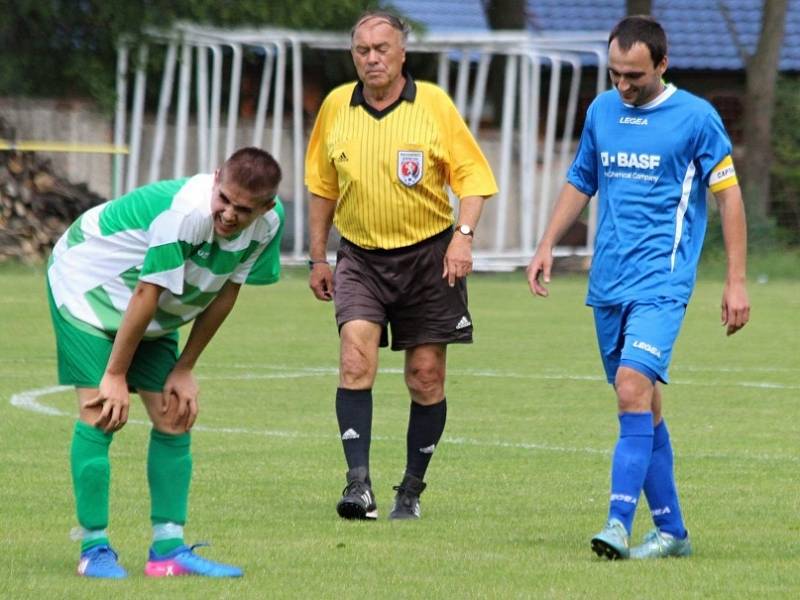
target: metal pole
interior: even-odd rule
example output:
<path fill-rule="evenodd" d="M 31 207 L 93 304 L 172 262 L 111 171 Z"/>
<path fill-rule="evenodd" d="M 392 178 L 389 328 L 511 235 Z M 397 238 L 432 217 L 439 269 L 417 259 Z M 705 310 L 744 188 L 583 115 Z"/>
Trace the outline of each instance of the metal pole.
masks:
<path fill-rule="evenodd" d="M 505 237 L 507 210 L 511 172 L 514 118 L 517 81 L 515 76 L 517 69 L 518 57 L 513 55 L 507 56 L 505 74 L 503 112 L 501 127 L 501 147 L 499 193 L 497 199 L 497 214 L 494 243 L 495 252 L 501 252 Z"/>
<path fill-rule="evenodd" d="M 286 46 L 282 40 L 276 43 L 277 62 L 276 67 L 276 86 L 273 107 L 273 123 L 271 152 L 276 160 L 280 161 L 283 127 L 285 92 L 286 62 Z"/>
<path fill-rule="evenodd" d="M 264 52 L 264 62 L 256 112 L 253 130 L 253 138 L 252 145 L 258 148 L 262 146 L 267 106 L 269 96 L 271 92 L 271 84 L 273 72 L 274 58 L 274 49 L 270 46 L 265 44 L 261 46 Z"/>
<path fill-rule="evenodd" d="M 196 126 L 198 144 L 197 163 L 198 172 L 205 172 L 208 162 L 208 143 L 209 97 L 208 74 L 208 48 L 200 43 L 196 48 L 197 56 L 197 128 Z"/>
<path fill-rule="evenodd" d="M 116 87 L 116 104 L 114 130 L 114 144 L 118 147 L 123 146 L 125 139 L 125 128 L 127 85 L 127 68 L 129 49 L 125 42 L 120 42 L 117 52 Z M 125 160 L 123 155 L 115 154 L 113 160 L 112 187 L 112 198 L 121 195 Z"/>
<path fill-rule="evenodd" d="M 551 64 L 551 74 L 550 78 L 543 161 L 542 188 L 541 200 L 539 204 L 539 209 L 537 233 L 537 240 L 541 240 L 549 214 L 551 186 L 557 115 L 560 86 L 561 60 L 559 56 L 554 54 L 547 54 Z"/>
<path fill-rule="evenodd" d="M 138 51 L 136 70 L 133 105 L 131 120 L 131 133 L 130 150 L 126 184 L 126 192 L 132 191 L 136 186 L 138 174 L 139 156 L 140 158 L 146 81 L 146 71 L 148 52 L 147 45 L 141 44 Z"/>
<path fill-rule="evenodd" d="M 533 53 L 531 57 L 532 61 L 531 94 L 532 99 L 530 123 L 531 125 L 530 138 L 532 142 L 530 152 L 530 163 L 529 182 L 531 187 L 530 212 L 523 231 L 522 248 L 524 252 L 532 253 L 534 249 L 534 242 L 538 243 L 538 238 L 534 237 L 537 202 L 542 202 L 542 198 L 537 196 L 537 184 L 539 177 L 539 133 L 541 82 L 541 57 Z"/>
<path fill-rule="evenodd" d="M 520 200 L 519 204 L 520 214 L 519 224 L 520 244 L 523 249 L 527 248 L 531 234 L 530 222 L 533 209 L 532 204 L 533 189 L 531 183 L 531 171 L 536 168 L 531 162 L 532 148 L 538 141 L 532 137 L 531 110 L 531 105 L 539 100 L 531 97 L 532 59 L 528 55 L 521 55 L 519 60 L 520 88 L 519 127 L 520 132 L 519 147 L 519 166 Z"/>
<path fill-rule="evenodd" d="M 209 143 L 209 163 L 207 169 L 210 172 L 217 168 L 219 164 L 218 156 L 219 152 L 220 123 L 221 117 L 221 100 L 222 78 L 223 61 L 222 48 L 217 45 L 211 46 L 212 54 L 212 86 Z"/>
<path fill-rule="evenodd" d="M 466 50 L 462 50 L 459 62 L 456 87 L 455 102 L 457 109 L 461 115 L 465 115 L 466 113 L 468 82 L 469 84 L 469 73 L 470 67 L 469 54 Z"/>
<path fill-rule="evenodd" d="M 165 58 L 155 126 L 154 138 L 152 147 L 148 181 L 153 183 L 159 179 L 165 139 L 166 135 L 166 123 L 171 101 L 173 90 L 175 65 L 177 60 L 177 44 L 173 42 L 168 45 Z"/>
<path fill-rule="evenodd" d="M 293 251 L 295 258 L 299 258 L 303 255 L 304 241 L 304 210 L 303 153 L 305 142 L 303 133 L 302 50 L 300 41 L 292 38 L 292 61 L 293 113 L 293 145 L 294 179 L 293 193 L 294 209 L 294 246 Z"/>
<path fill-rule="evenodd" d="M 236 150 L 236 137 L 238 120 L 239 98 L 241 81 L 242 59 L 242 49 L 240 44 L 233 42 L 230 46 L 233 52 L 229 96 L 228 110 L 226 130 L 226 143 L 225 160 Z"/>
<path fill-rule="evenodd" d="M 481 53 L 478 65 L 473 91 L 473 96 L 469 118 L 469 125 L 471 133 L 477 138 L 480 125 L 480 119 L 484 108 L 486 87 L 490 63 L 492 57 L 490 52 L 486 51 Z"/>
<path fill-rule="evenodd" d="M 438 69 L 437 74 L 437 85 L 445 91 L 449 93 L 449 56 L 447 52 L 441 52 L 439 55 Z"/>
<path fill-rule="evenodd" d="M 188 42 L 184 42 L 181 51 L 181 63 L 179 79 L 177 115 L 176 124 L 176 137 L 175 160 L 173 170 L 173 178 L 179 178 L 185 176 L 185 163 L 187 140 L 190 96 L 192 49 Z"/>

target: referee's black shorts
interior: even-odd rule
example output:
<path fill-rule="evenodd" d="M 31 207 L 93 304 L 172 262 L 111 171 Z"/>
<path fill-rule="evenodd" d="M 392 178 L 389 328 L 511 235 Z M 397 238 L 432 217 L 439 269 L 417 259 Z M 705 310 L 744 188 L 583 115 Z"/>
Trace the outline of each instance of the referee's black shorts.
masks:
<path fill-rule="evenodd" d="M 448 229 L 415 245 L 391 250 L 365 250 L 343 238 L 338 251 L 334 280 L 334 300 L 338 328 L 353 320 L 366 320 L 383 326 L 380 346 L 388 346 L 387 324 L 391 328 L 392 350 L 402 350 L 424 344 L 472 343 L 472 319 L 468 310 L 466 279 L 458 279 L 454 287 L 450 287 L 446 278 L 442 277 L 445 253 L 453 234 L 452 229 Z"/>

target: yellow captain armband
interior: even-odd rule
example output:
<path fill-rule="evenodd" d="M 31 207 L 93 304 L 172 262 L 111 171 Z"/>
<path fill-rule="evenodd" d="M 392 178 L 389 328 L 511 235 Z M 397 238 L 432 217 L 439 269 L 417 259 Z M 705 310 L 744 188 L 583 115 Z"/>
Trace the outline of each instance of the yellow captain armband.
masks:
<path fill-rule="evenodd" d="M 738 184 L 738 180 L 731 156 L 728 155 L 714 167 L 709 178 L 709 188 L 713 194 L 732 186 Z"/>

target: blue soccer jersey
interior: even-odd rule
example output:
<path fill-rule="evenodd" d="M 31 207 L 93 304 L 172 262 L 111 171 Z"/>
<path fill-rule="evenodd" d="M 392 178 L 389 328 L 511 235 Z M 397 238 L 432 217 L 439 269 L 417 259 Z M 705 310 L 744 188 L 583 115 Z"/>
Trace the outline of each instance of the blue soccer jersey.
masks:
<path fill-rule="evenodd" d="M 647 104 L 637 107 L 624 104 L 616 90 L 607 91 L 596 98 L 589 108 L 576 157 L 567 174 L 567 180 L 584 194 L 599 196 L 599 218 L 586 303 L 593 306 L 609 306 L 632 300 L 666 297 L 688 302 L 695 282 L 696 270 L 706 229 L 706 188 L 718 191 L 737 182 L 731 159 L 731 144 L 718 114 L 709 103 L 669 84 L 659 96 Z"/>

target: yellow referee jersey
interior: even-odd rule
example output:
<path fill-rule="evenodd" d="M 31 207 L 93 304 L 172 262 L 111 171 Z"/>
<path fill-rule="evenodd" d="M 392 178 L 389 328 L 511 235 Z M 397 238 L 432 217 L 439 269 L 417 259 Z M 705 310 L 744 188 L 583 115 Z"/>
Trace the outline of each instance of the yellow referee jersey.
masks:
<path fill-rule="evenodd" d="M 406 74 L 407 81 L 398 102 L 380 112 L 365 103 L 361 83 L 349 83 L 334 89 L 326 98 L 319 112 L 308 146 L 305 165 L 305 183 L 311 193 L 337 202 L 334 223 L 342 236 L 360 247 L 368 249 L 389 249 L 409 246 L 436 235 L 453 224 L 453 213 L 446 190 L 447 184 L 459 198 L 476 195 L 487 197 L 498 192 L 492 170 L 448 95 L 436 85 L 423 82 L 416 83 Z"/>

